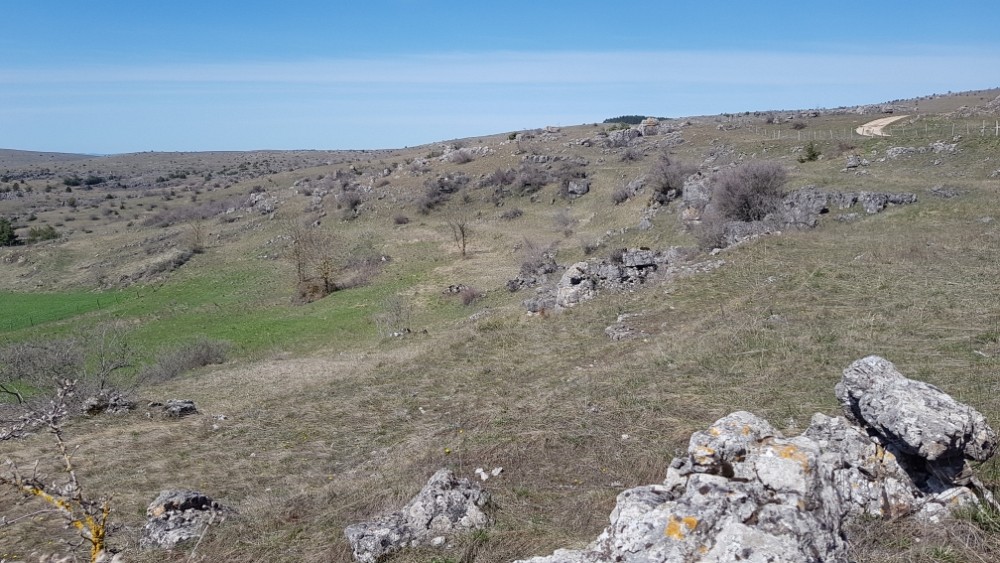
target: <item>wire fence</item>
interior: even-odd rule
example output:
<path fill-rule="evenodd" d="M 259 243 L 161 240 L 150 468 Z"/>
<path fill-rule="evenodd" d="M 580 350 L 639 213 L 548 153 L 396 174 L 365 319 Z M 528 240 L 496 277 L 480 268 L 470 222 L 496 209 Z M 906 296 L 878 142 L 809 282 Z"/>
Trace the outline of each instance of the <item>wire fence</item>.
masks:
<path fill-rule="evenodd" d="M 766 125 L 747 123 L 738 125 L 753 138 L 766 140 L 806 142 L 828 140 L 845 140 L 869 138 L 883 138 L 943 140 L 953 138 L 960 135 L 964 137 L 991 137 L 1000 138 L 1000 119 L 962 119 L 930 122 L 919 120 L 903 123 L 892 123 L 878 130 L 858 124 L 857 126 L 815 127 L 808 126 L 798 129 L 788 123 Z M 869 134 L 861 134 L 862 129 Z"/>

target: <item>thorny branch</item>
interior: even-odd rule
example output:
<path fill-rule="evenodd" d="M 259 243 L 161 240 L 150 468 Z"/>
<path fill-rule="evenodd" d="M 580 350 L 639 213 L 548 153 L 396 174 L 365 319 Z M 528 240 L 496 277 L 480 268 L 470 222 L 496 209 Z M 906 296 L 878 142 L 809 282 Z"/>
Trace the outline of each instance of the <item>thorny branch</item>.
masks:
<path fill-rule="evenodd" d="M 9 486 L 28 498 L 39 498 L 51 507 L 32 514 L 55 512 L 71 527 L 76 528 L 85 545 L 89 543 L 92 563 L 105 559 L 106 539 L 110 511 L 110 498 L 90 499 L 86 497 L 78 479 L 73 461 L 73 455 L 63 438 L 61 425 L 69 410 L 67 404 L 76 387 L 76 381 L 61 379 L 56 397 L 45 410 L 24 416 L 20 424 L 34 426 L 46 426 L 56 442 L 63 471 L 69 479 L 63 484 L 55 483 L 47 486 L 37 474 L 37 461 L 30 476 L 24 475 L 13 460 L 8 460 L 9 474 L 0 474 L 0 485 Z M 9 525 L 28 516 L 23 516 L 13 520 L 1 519 L 0 524 Z"/>

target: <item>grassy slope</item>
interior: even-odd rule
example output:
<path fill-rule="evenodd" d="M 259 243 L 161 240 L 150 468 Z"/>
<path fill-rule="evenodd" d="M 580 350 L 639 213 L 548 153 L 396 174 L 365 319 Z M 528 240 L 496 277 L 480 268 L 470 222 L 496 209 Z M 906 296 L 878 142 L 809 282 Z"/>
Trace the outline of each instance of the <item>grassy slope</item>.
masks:
<path fill-rule="evenodd" d="M 766 142 L 740 131 L 721 132 L 708 121 L 686 129 L 680 155 L 700 160 L 711 146 L 781 158 L 792 167 L 792 186 L 814 183 L 834 188 L 919 192 L 921 203 L 853 223 L 826 221 L 819 230 L 762 239 L 722 254 L 727 266 L 712 273 L 654 283 L 636 292 L 603 295 L 575 309 L 550 317 L 524 317 L 514 296 L 499 290 L 521 259 L 514 247 L 526 238 L 560 244 L 560 264 L 583 258 L 581 246 L 614 228 L 636 225 L 643 200 L 611 208 L 610 195 L 621 176 L 632 177 L 651 163 L 620 164 L 613 155 L 586 153 L 599 178 L 592 193 L 571 204 L 551 200 L 551 187 L 534 203 L 514 200 L 526 216 L 508 224 L 477 190 L 465 208 L 481 212 L 468 260 L 459 260 L 438 212 L 425 218 L 404 207 L 414 221 L 399 228 L 388 220 L 423 179 L 392 177 L 397 202 L 375 203 L 357 222 L 335 224 L 342 238 L 377 230 L 394 265 L 370 287 L 345 292 L 305 307 L 288 306 L 287 265 L 255 258 L 274 227 L 249 230 L 200 256 L 159 285 L 122 292 L 114 304 L 37 328 L 15 323 L 7 338 L 29 338 L 118 316 L 137 320 L 136 339 L 149 349 L 197 333 L 235 340 L 250 360 L 142 390 L 147 398 L 191 397 L 205 414 L 172 422 L 134 415 L 73 421 L 66 432 L 81 448 L 77 455 L 84 482 L 94 491 L 115 493 L 120 545 L 132 549 L 146 503 L 163 487 L 196 487 L 240 511 L 206 537 L 197 552 L 205 560 L 345 561 L 350 557 L 342 527 L 401 505 L 442 465 L 471 477 L 474 468 L 504 466 L 504 476 L 486 484 L 495 497 L 497 522 L 485 536 L 458 538 L 444 555 L 456 560 L 503 561 L 589 542 L 603 527 L 617 492 L 626 487 L 658 481 L 691 432 L 736 409 L 755 411 L 791 433 L 805 428 L 813 412 L 836 413 L 832 389 L 843 366 L 871 352 L 891 358 L 905 374 L 934 383 L 1000 422 L 997 382 L 1000 312 L 996 298 L 1000 236 L 996 222 L 980 221 L 1000 204 L 992 171 L 997 147 L 987 140 L 966 139 L 959 155 L 919 155 L 871 166 L 867 176 L 841 174 L 841 158 L 795 164 L 791 141 Z M 417 333 L 405 339 L 377 340 L 369 320 L 386 296 L 399 293 L 414 306 Z M 934 559 L 954 546 L 915 544 L 899 533 L 875 540 L 862 560 Z M 675 244 L 687 241 L 670 209 L 655 219 L 656 229 L 613 237 L 598 252 L 629 244 Z M 38 521 L 0 538 L 0 555 L 45 546 L 45 524 Z M 642 312 L 636 322 L 649 336 L 625 342 L 609 342 L 602 330 L 622 312 Z M 450 283 L 467 283 L 490 291 L 485 300 L 466 310 L 439 293 Z M 3 452 L 24 461 L 46 456 L 47 437 L 39 435 Z M 499 153 L 458 167 L 474 176 L 520 159 Z M 927 196 L 925 189 L 940 182 L 960 188 L 963 196 L 945 200 Z M 397 561 L 429 561 L 440 552 L 417 550 L 398 555 Z M 862 155 L 892 145 L 888 140 L 855 140 Z M 184 560 L 188 554 L 135 553 L 140 560 Z M 554 219 L 566 208 L 576 223 L 568 236 Z M 553 143 L 536 147 L 544 151 L 585 151 Z M 995 463 L 980 469 L 987 481 L 998 482 Z M 88 294 L 69 292 L 55 300 L 71 302 Z M 471 321 L 467 315 L 489 306 L 484 317 Z M 822 152 L 836 155 L 835 143 L 825 143 Z M 836 116 L 829 128 L 850 122 Z M 896 553 L 879 551 L 893 541 Z"/>

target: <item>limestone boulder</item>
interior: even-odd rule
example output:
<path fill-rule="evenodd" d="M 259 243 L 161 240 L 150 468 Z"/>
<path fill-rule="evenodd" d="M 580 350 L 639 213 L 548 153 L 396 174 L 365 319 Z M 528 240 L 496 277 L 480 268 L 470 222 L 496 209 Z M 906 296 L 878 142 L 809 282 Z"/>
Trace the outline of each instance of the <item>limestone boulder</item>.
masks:
<path fill-rule="evenodd" d="M 151 502 L 146 511 L 147 519 L 141 533 L 140 546 L 144 548 L 159 548 L 172 549 L 178 545 L 201 537 L 207 527 L 222 520 L 225 510 L 221 505 L 210 497 L 197 491 L 182 489 L 178 490 L 164 490 Z"/>
<path fill-rule="evenodd" d="M 842 379 L 835 388 L 835 392 L 847 416 L 874 432 L 883 443 L 905 454 L 919 457 L 932 462 L 953 459 L 985 460 L 992 456 L 996 447 L 997 437 L 983 415 L 971 407 L 960 403 L 933 385 L 909 379 L 902 375 L 890 361 L 877 356 L 870 356 L 856 361 L 844 370 Z"/>
<path fill-rule="evenodd" d="M 488 518 L 484 510 L 489 498 L 479 485 L 466 479 L 458 479 L 451 470 L 441 469 L 436 472 L 417 495 L 399 511 L 385 515 L 375 520 L 348 526 L 344 531 L 351 545 L 355 560 L 364 563 L 373 563 L 404 547 L 426 545 L 442 545 L 444 538 L 459 532 L 467 532 L 483 528 L 488 524 Z"/>

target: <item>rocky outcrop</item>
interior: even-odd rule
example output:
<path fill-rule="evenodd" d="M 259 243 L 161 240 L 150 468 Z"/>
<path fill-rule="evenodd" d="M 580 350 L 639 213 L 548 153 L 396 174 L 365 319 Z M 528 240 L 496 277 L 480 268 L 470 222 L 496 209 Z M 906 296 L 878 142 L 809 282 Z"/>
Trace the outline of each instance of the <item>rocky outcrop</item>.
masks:
<path fill-rule="evenodd" d="M 200 537 L 209 526 L 222 520 L 225 510 L 220 504 L 200 492 L 188 490 L 163 490 L 146 509 L 147 521 L 142 530 L 140 541 L 140 546 L 144 548 L 160 548 L 171 549 L 180 544 Z"/>
<path fill-rule="evenodd" d="M 430 545 L 442 545 L 451 534 L 481 529 L 487 525 L 488 519 L 483 510 L 488 502 L 488 496 L 479 485 L 466 479 L 458 479 L 450 470 L 442 469 L 437 471 L 419 493 L 401 510 L 381 517 L 373 521 L 347 526 L 345 533 L 352 547 L 354 559 L 362 563 L 374 563 L 385 556 L 407 546 Z"/>
<path fill-rule="evenodd" d="M 560 268 L 556 261 L 556 254 L 554 250 L 545 250 L 536 254 L 523 262 L 517 277 L 507 281 L 506 285 L 507 291 L 515 292 L 525 288 L 536 287 L 547 282 L 549 275 L 557 272 Z"/>
<path fill-rule="evenodd" d="M 833 209 L 844 210 L 860 204 L 868 214 L 878 213 L 891 205 L 903 205 L 915 203 L 917 199 L 916 195 L 911 193 L 868 192 L 832 192 L 809 186 L 790 193 L 786 195 L 779 210 L 763 220 L 772 223 L 779 228 L 815 228 L 819 216 L 830 213 Z"/>
<path fill-rule="evenodd" d="M 164 414 L 170 417 L 181 417 L 199 413 L 194 402 L 190 400 L 171 399 L 164 404 L 158 406 L 162 406 Z"/>
<path fill-rule="evenodd" d="M 946 153 L 950 154 L 958 151 L 958 147 L 957 142 L 948 143 L 938 140 L 926 146 L 916 147 L 891 147 L 886 150 L 886 158 L 892 160 L 905 156 L 915 154 L 933 153 L 935 154 Z"/>
<path fill-rule="evenodd" d="M 685 179 L 682 189 L 680 211 L 682 220 L 688 224 L 696 223 L 701 220 L 703 212 L 710 202 L 711 196 L 711 191 L 710 176 L 698 172 Z"/>
<path fill-rule="evenodd" d="M 868 160 L 863 158 L 859 155 L 851 155 L 846 158 L 845 170 L 849 170 L 858 168 L 863 166 L 867 166 L 870 164 Z"/>
<path fill-rule="evenodd" d="M 950 470 L 970 460 L 984 460 L 994 452 L 996 435 L 977 411 L 956 401 L 932 385 L 904 378 L 889 361 L 873 356 L 852 363 L 835 389 L 848 418 L 816 414 L 803 435 L 788 439 L 762 419 L 748 412 L 734 412 L 691 436 L 686 454 L 673 460 L 662 483 L 622 491 L 604 532 L 585 550 L 559 550 L 549 556 L 532 558 L 522 563 L 670 562 L 675 561 L 848 562 L 844 525 L 848 518 L 863 516 L 884 519 L 907 517 L 939 519 L 957 506 L 978 501 L 972 489 L 963 485 L 969 480 Z"/>
<path fill-rule="evenodd" d="M 590 185 L 591 183 L 589 179 L 575 179 L 568 181 L 566 189 L 567 198 L 568 197 L 572 199 L 580 197 L 586 194 L 590 191 Z"/>
<path fill-rule="evenodd" d="M 888 360 L 873 356 L 854 362 L 845 372 L 842 380 L 834 390 L 848 418 L 860 424 L 899 458 L 907 460 L 913 476 L 928 490 L 940 490 L 955 484 L 965 469 L 965 460 L 984 461 L 992 456 L 996 447 L 997 437 L 982 415 L 970 407 L 962 405 L 933 385 L 905 378 Z"/>
<path fill-rule="evenodd" d="M 910 193 L 873 192 L 834 192 L 817 189 L 811 185 L 789 193 L 783 199 L 779 208 L 759 221 L 748 222 L 738 221 L 728 221 L 723 227 L 722 246 L 728 246 L 766 234 L 776 234 L 788 229 L 810 229 L 816 227 L 820 216 L 832 213 L 835 210 L 847 210 L 857 205 L 861 206 L 867 214 L 876 214 L 891 206 L 912 204 L 917 202 L 917 195 Z M 697 222 L 688 221 L 689 225 Z M 682 211 L 682 217 L 686 217 Z"/>
<path fill-rule="evenodd" d="M 90 416 L 94 416 L 102 413 L 113 414 L 124 414 L 135 408 L 136 403 L 128 398 L 126 395 L 114 389 L 104 389 L 84 400 L 81 405 L 81 411 Z"/>
<path fill-rule="evenodd" d="M 608 148 L 617 148 L 630 146 L 635 139 L 639 138 L 642 135 L 638 129 L 628 128 L 609 132 L 604 144 Z"/>
<path fill-rule="evenodd" d="M 588 262 L 579 262 L 569 267 L 556 285 L 556 306 L 564 308 L 571 307 L 582 301 L 592 298 L 600 288 L 618 288 L 642 283 L 653 273 L 669 261 L 670 252 L 658 252 L 645 248 L 623 249 L 614 253 L 610 259 L 592 263 Z"/>

